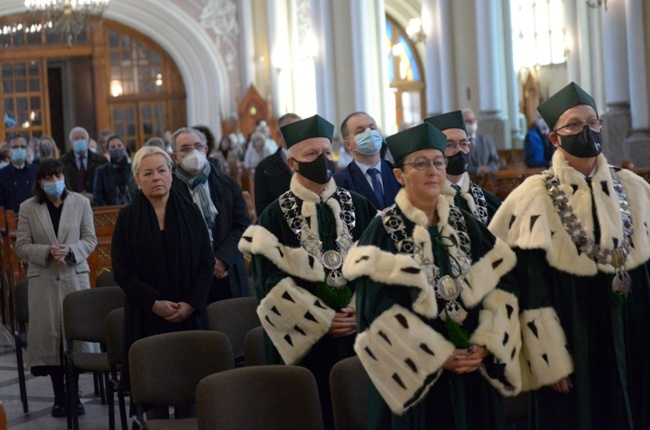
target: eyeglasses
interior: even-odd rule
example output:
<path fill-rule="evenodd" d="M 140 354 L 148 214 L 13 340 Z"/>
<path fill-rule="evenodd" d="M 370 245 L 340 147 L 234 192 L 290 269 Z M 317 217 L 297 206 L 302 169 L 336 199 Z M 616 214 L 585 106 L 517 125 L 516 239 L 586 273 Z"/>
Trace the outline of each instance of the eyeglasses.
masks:
<path fill-rule="evenodd" d="M 425 171 L 429 169 L 433 165 L 439 172 L 445 171 L 446 167 L 448 163 L 446 158 L 440 157 L 433 159 L 429 159 L 425 157 L 417 157 L 413 162 L 409 163 L 405 163 L 404 166 L 412 166 L 415 170 L 420 171 Z"/>
<path fill-rule="evenodd" d="M 565 129 L 568 133 L 574 134 L 578 133 L 583 130 L 584 127 L 587 126 L 594 131 L 598 131 L 603 122 L 603 120 L 599 118 L 595 119 L 591 119 L 586 122 L 578 121 L 574 121 L 562 127 L 556 129 L 554 132 Z"/>
<path fill-rule="evenodd" d="M 447 141 L 446 145 L 446 149 L 449 150 L 453 150 L 457 148 L 459 148 L 464 152 L 468 151 L 470 149 L 471 145 L 469 141 L 465 140 L 458 142 L 451 141 Z"/>
<path fill-rule="evenodd" d="M 199 142 L 195 144 L 190 146 L 185 146 L 181 148 L 174 152 L 178 152 L 186 155 L 193 151 L 194 150 L 198 150 L 200 151 L 205 145 L 201 142 Z"/>

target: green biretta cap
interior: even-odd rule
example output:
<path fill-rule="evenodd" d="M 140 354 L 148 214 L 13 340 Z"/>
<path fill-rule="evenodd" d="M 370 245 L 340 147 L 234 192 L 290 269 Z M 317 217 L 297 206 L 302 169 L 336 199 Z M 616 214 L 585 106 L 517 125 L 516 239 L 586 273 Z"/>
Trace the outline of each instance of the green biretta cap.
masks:
<path fill-rule="evenodd" d="M 446 148 L 446 143 L 447 139 L 444 133 L 429 123 L 425 122 L 388 137 L 386 139 L 387 144 L 392 155 L 397 164 L 408 155 L 417 151 L 431 148 L 440 150 L 444 155 Z"/>
<path fill-rule="evenodd" d="M 306 139 L 320 137 L 325 137 L 331 142 L 333 137 L 334 125 L 318 115 L 314 115 L 314 116 L 291 123 L 284 126 L 280 129 L 288 148 Z"/>
<path fill-rule="evenodd" d="M 465 130 L 463 131 L 467 132 L 465 123 L 462 111 L 458 110 L 431 117 L 424 119 L 424 121 L 432 125 L 442 131 L 455 128 Z"/>
<path fill-rule="evenodd" d="M 590 106 L 594 109 L 597 116 L 598 113 L 595 101 L 592 97 L 575 83 L 572 82 L 552 96 L 538 107 L 539 112 L 552 132 L 555 128 L 555 125 L 560 116 L 566 111 L 571 108 L 582 104 Z"/>

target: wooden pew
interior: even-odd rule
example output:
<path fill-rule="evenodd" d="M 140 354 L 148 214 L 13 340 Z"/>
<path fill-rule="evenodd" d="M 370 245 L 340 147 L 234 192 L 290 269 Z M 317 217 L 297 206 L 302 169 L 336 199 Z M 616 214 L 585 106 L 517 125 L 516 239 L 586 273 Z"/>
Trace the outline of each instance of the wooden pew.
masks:
<path fill-rule="evenodd" d="M 90 273 L 89 275 L 91 288 L 95 288 L 97 276 L 103 272 L 110 271 L 112 267 L 111 258 L 111 247 L 112 235 L 119 211 L 124 206 L 102 206 L 100 207 L 93 207 L 93 212 L 95 232 L 97 239 L 97 247 L 91 254 L 88 259 L 88 263 L 90 267 Z"/>

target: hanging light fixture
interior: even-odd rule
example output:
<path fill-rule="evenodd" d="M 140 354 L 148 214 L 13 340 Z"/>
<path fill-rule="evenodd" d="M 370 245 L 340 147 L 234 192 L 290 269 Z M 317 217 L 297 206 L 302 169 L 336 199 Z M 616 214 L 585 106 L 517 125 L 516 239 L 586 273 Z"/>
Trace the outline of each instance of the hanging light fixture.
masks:
<path fill-rule="evenodd" d="M 91 20 L 96 17 L 100 19 L 108 5 L 110 0 L 25 0 L 25 5 L 28 10 L 41 18 L 41 22 L 56 31 L 65 35 L 66 43 L 68 47 L 72 47 L 73 36 L 78 34 L 88 27 Z"/>

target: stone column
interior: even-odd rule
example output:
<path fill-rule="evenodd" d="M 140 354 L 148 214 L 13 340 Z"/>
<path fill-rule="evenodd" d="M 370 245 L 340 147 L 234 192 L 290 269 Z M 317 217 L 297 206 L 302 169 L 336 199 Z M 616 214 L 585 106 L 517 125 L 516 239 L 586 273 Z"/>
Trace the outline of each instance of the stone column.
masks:
<path fill-rule="evenodd" d="M 311 0 L 312 22 L 314 32 L 318 45 L 318 52 L 314 60 L 315 64 L 317 104 L 317 113 L 331 121 L 337 117 L 335 86 L 335 81 L 334 62 L 330 60 L 334 58 L 332 18 L 331 5 L 328 0 Z"/>
<path fill-rule="evenodd" d="M 268 37 L 270 62 L 270 73 L 272 116 L 277 118 L 289 110 L 293 110 L 290 81 L 293 57 L 292 55 L 289 34 L 289 25 L 287 4 L 287 0 L 267 0 Z"/>
<path fill-rule="evenodd" d="M 255 83 L 255 74 L 256 66 L 255 62 L 254 35 L 254 28 L 252 14 L 252 9 L 251 0 L 239 0 L 239 7 L 240 37 L 240 64 L 241 68 L 239 93 L 236 97 L 241 100 L 251 84 Z"/>
<path fill-rule="evenodd" d="M 499 99 L 499 91 L 502 80 L 499 76 L 497 37 L 497 9 L 496 0 L 475 0 L 475 13 L 478 51 L 477 64 L 481 65 L 479 76 L 479 104 L 480 108 L 479 115 L 480 133 L 493 137 L 496 148 L 504 148 L 509 147 L 510 133 L 507 129 L 507 120 L 503 117 Z"/>
<path fill-rule="evenodd" d="M 604 120 L 603 135 L 603 152 L 611 164 L 620 164 L 623 159 L 623 152 L 620 147 L 624 138 L 629 135 L 631 128 L 629 75 L 628 62 L 628 47 L 626 39 L 626 10 L 625 0 L 607 0 L 607 10 L 601 11 L 603 43 L 605 82 L 605 92 L 607 112 L 602 116 Z"/>
<path fill-rule="evenodd" d="M 508 97 L 508 115 L 510 119 L 510 126 L 511 148 L 522 148 L 526 130 L 522 130 L 520 126 L 521 122 L 520 118 L 524 115 L 520 113 L 518 88 L 519 82 L 514 65 L 513 44 L 512 37 L 506 37 L 505 42 L 505 52 L 506 70 L 508 75 L 506 80 Z M 504 30 L 505 34 L 512 34 L 510 3 L 507 0 L 504 4 L 503 16 Z"/>
<path fill-rule="evenodd" d="M 440 33 L 438 0 L 422 0 L 422 29 L 426 35 L 424 59 L 424 73 L 426 85 L 426 117 L 443 113 L 442 90 L 442 73 L 440 67 L 442 57 L 440 43 Z"/>
<path fill-rule="evenodd" d="M 630 89 L 632 135 L 625 140 L 624 149 L 624 158 L 634 161 L 635 167 L 650 167 L 650 122 L 648 88 L 648 72 L 645 55 L 639 55 L 646 52 L 646 46 L 644 36 L 643 9 L 643 0 L 626 0 L 628 56 Z"/>

